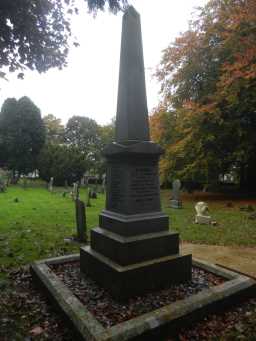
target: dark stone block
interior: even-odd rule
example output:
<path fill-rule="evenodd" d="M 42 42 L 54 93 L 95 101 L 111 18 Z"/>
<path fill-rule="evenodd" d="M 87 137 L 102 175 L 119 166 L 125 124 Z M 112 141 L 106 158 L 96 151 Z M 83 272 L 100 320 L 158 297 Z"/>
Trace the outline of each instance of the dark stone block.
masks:
<path fill-rule="evenodd" d="M 169 230 L 169 217 L 165 214 L 161 212 L 155 212 L 148 214 L 126 215 L 108 211 L 104 209 L 99 216 L 99 226 L 109 231 L 119 234 L 123 236 L 131 236 L 149 233 L 155 233 Z"/>
<path fill-rule="evenodd" d="M 170 231 L 151 234 L 147 234 L 134 237 L 123 237 L 119 235 L 100 228 L 91 229 L 91 245 L 92 249 L 111 259 L 113 261 L 121 265 L 127 265 L 153 259 L 167 256 L 179 253 L 179 233 L 169 232 Z"/>
<path fill-rule="evenodd" d="M 88 246 L 80 248 L 80 257 L 81 271 L 83 272 L 92 278 L 100 285 L 107 289 L 113 297 L 119 300 L 124 300 L 130 297 L 144 293 L 148 291 L 156 290 L 161 288 L 191 280 L 192 255 L 177 255 L 159 258 L 149 261 L 126 266 L 121 266 L 113 262 L 109 259 L 96 252 Z"/>
<path fill-rule="evenodd" d="M 114 159 L 107 159 L 107 186 L 106 209 L 110 211 L 118 212 L 122 214 L 136 214 L 161 211 L 160 194 L 160 189 L 158 173 L 158 160 L 146 157 L 143 155 L 132 155 L 125 159 L 121 156 Z"/>

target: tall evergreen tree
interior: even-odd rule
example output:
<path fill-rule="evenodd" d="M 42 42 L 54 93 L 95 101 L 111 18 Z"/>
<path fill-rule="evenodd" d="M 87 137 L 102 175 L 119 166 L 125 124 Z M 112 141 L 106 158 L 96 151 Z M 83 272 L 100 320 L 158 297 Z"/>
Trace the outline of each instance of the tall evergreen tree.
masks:
<path fill-rule="evenodd" d="M 3 152 L 3 162 L 8 168 L 21 174 L 22 173 L 26 174 L 36 168 L 38 154 L 43 146 L 45 141 L 45 130 L 40 111 L 32 101 L 27 97 L 23 97 L 17 101 L 16 99 L 12 98 L 7 99 L 3 104 L 0 115 L 0 141 Z"/>

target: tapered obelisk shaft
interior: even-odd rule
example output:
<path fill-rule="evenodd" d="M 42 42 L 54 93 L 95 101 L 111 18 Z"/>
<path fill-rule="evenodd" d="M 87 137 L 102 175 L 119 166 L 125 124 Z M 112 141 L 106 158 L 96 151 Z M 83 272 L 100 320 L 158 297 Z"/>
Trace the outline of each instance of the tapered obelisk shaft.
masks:
<path fill-rule="evenodd" d="M 143 54 L 140 16 L 131 5 L 126 11 L 123 17 L 121 50 L 120 61 L 119 82 L 117 108 L 116 125 L 116 141 L 119 143 L 127 143 L 145 141 L 149 141 L 149 131 L 148 114 L 146 94 L 144 65 Z"/>

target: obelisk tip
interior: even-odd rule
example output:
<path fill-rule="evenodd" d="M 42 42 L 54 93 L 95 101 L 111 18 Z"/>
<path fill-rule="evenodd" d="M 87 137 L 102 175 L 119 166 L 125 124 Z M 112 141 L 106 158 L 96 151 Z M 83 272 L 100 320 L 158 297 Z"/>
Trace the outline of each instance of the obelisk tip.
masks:
<path fill-rule="evenodd" d="M 130 5 L 130 7 L 129 5 L 125 11 L 124 15 L 127 16 L 127 15 L 140 16 L 139 14 L 134 7 Z"/>

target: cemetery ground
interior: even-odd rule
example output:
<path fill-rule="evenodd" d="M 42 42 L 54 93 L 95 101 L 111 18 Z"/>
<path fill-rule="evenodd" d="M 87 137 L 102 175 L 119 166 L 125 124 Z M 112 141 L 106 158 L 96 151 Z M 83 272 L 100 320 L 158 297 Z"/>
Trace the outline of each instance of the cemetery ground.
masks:
<path fill-rule="evenodd" d="M 67 190 L 63 188 L 55 188 L 53 193 L 48 192 L 45 187 L 38 185 L 25 188 L 21 186 L 12 186 L 8 188 L 7 193 L 0 193 L 0 340 L 75 340 L 73 333 L 65 324 L 59 314 L 54 312 L 42 294 L 38 292 L 32 284 L 28 266 L 32 261 L 45 258 L 79 252 L 79 245 L 67 242 L 66 238 L 76 234 L 74 204 Z M 256 200 L 247 198 L 229 197 L 204 193 L 197 193 L 183 196 L 183 209 L 173 209 L 169 207 L 170 191 L 165 190 L 161 192 L 164 211 L 170 215 L 171 229 L 179 232 L 184 249 L 193 251 L 195 257 L 208 259 L 218 254 L 218 250 L 222 250 L 222 264 L 235 268 L 233 264 L 228 263 L 228 252 L 242 256 L 245 255 L 239 269 L 256 277 L 255 257 L 256 235 L 256 220 L 252 218 L 253 213 L 252 208 L 256 209 Z M 226 340 L 240 339 L 255 340 L 256 336 L 256 300 L 252 299 L 222 315 L 214 315 L 197 324 L 193 329 L 183 331 L 179 336 L 179 340 L 200 340 L 214 338 Z M 198 225 L 194 223 L 194 203 L 200 200 L 204 200 L 209 204 L 210 214 L 217 223 L 217 226 Z M 104 206 L 105 199 L 104 195 L 99 194 L 97 199 L 91 199 L 92 206 L 87 209 L 87 222 L 88 230 L 98 225 L 98 214 Z M 80 200 L 86 200 L 86 189 L 81 189 L 80 194 Z"/>

